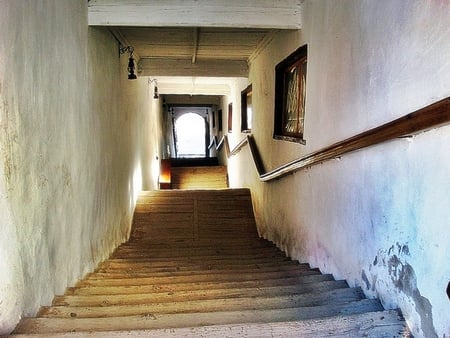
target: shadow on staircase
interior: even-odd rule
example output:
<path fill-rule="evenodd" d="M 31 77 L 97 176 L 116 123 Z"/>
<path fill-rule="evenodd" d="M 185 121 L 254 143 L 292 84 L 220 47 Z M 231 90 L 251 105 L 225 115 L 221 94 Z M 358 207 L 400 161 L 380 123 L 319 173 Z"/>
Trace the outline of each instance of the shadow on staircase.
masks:
<path fill-rule="evenodd" d="M 24 318 L 15 330 L 15 334 L 40 334 L 44 336 L 85 337 L 243 337 L 406 337 L 411 336 L 398 310 L 385 311 L 378 300 L 365 298 L 360 288 L 349 288 L 345 281 L 335 281 L 332 276 L 290 259 L 271 243 L 258 237 L 251 202 L 250 192 L 245 189 L 191 191 L 174 190 L 142 192 L 136 208 L 131 239 L 122 245 L 92 273 L 87 276 L 74 287 L 68 289 L 64 295 L 55 297 L 52 306 L 42 307 L 36 318 Z"/>

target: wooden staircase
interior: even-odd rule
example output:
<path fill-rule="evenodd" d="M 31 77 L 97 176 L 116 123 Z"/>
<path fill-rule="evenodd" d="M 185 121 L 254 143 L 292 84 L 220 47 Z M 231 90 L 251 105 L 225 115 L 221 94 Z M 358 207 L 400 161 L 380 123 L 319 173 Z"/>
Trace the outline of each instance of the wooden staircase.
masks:
<path fill-rule="evenodd" d="M 42 307 L 36 318 L 24 318 L 16 329 L 15 334 L 33 334 L 45 336 L 90 337 L 301 337 L 409 337 L 409 332 L 398 310 L 385 311 L 377 299 L 365 299 L 360 288 L 349 288 L 345 281 L 337 281 L 331 276 L 292 260 L 268 241 L 258 238 L 249 191 L 244 189 L 228 190 L 182 191 L 171 190 L 141 193 L 136 209 L 131 240 L 118 248 L 109 259 L 99 265 L 95 272 L 88 275 L 73 288 L 68 288 L 64 295 L 55 297 L 52 306 Z"/>

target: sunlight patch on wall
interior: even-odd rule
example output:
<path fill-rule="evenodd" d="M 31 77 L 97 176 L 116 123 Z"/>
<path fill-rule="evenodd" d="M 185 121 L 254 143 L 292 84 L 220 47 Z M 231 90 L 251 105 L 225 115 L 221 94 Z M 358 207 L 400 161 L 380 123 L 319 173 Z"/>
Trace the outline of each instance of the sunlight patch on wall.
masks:
<path fill-rule="evenodd" d="M 132 194 L 129 195 L 134 197 L 133 198 L 132 205 L 135 206 L 137 201 L 138 196 L 142 189 L 142 181 L 143 183 L 142 174 L 142 168 L 140 163 L 138 163 L 134 171 L 132 180 L 133 184 L 133 189 Z"/>

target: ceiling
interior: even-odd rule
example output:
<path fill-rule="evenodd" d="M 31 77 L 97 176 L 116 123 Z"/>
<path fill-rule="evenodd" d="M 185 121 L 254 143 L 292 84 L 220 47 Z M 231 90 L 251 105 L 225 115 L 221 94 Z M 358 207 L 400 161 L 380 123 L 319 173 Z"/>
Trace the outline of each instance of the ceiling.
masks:
<path fill-rule="evenodd" d="M 187 27 L 115 27 L 110 29 L 122 45 L 129 45 L 134 47 L 135 55 L 139 60 L 139 76 L 200 76 L 229 77 L 246 77 L 248 73 L 248 61 L 262 49 L 278 30 L 273 29 L 247 28 L 188 27 Z"/>
<path fill-rule="evenodd" d="M 164 58 L 187 59 L 194 62 L 198 59 L 247 60 L 271 30 L 265 29 L 241 29 L 219 28 L 206 28 L 172 27 L 168 28 L 156 27 L 124 27 L 117 29 L 126 40 L 134 47 L 140 58 Z"/>
<path fill-rule="evenodd" d="M 173 78 L 190 78 L 180 90 L 194 95 L 193 88 L 201 88 L 199 79 L 209 78 L 216 87 L 207 93 L 212 94 L 223 86 L 228 88 L 227 79 L 248 77 L 248 65 L 273 38 L 280 29 L 301 29 L 301 9 L 303 0 L 250 0 L 246 1 L 236 0 L 174 0 L 170 1 L 156 0 L 88 0 L 88 21 L 90 26 L 107 26 L 123 47 L 130 46 L 134 47 L 134 56 L 138 61 L 137 76 L 150 76 L 158 79 L 159 93 L 164 94 L 161 82 L 166 81 L 174 89 Z"/>

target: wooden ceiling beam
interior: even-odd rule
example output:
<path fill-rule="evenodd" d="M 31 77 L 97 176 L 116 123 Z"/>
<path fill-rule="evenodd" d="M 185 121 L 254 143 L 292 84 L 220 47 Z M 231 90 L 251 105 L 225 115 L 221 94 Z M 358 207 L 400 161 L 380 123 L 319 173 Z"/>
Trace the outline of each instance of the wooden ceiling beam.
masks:
<path fill-rule="evenodd" d="M 197 27 L 195 27 L 193 31 L 193 50 L 192 61 L 191 59 L 192 64 L 195 64 L 197 60 L 197 56 L 199 45 L 199 28 Z"/>
<path fill-rule="evenodd" d="M 92 26 L 130 26 L 153 27 L 214 27 L 237 28 L 264 28 L 287 29 L 301 29 L 301 13 L 303 0 L 250 0 L 246 1 L 238 0 L 173 0 L 169 2 L 165 0 L 90 0 L 88 4 L 88 23 Z"/>
<path fill-rule="evenodd" d="M 138 70 L 140 76 L 172 76 L 219 77 L 248 77 L 248 65 L 246 61 L 238 60 L 211 60 L 197 59 L 194 65 L 190 59 L 147 58 L 141 58 L 139 63 Z"/>

